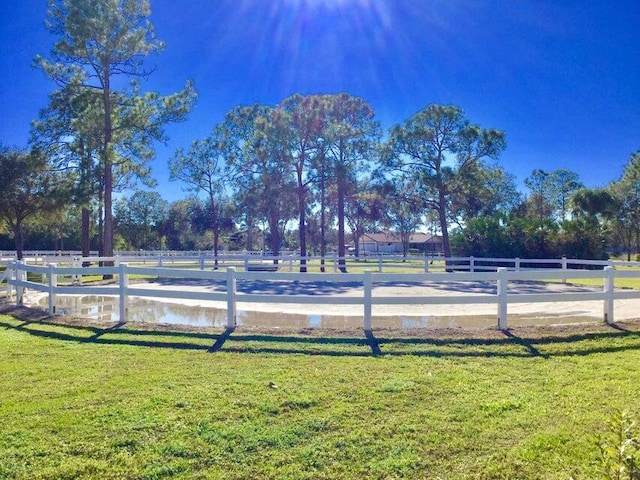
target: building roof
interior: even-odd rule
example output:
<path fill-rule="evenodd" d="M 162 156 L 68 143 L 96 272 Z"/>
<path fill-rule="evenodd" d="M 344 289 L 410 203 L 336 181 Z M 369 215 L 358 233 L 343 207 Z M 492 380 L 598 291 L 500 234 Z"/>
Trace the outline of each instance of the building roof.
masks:
<path fill-rule="evenodd" d="M 363 234 L 361 241 L 371 241 L 377 243 L 401 243 L 402 241 L 399 233 L 393 232 L 380 232 L 376 233 Z M 409 239 L 409 244 L 432 243 L 441 243 L 442 241 L 441 236 L 418 232 L 411 235 Z"/>

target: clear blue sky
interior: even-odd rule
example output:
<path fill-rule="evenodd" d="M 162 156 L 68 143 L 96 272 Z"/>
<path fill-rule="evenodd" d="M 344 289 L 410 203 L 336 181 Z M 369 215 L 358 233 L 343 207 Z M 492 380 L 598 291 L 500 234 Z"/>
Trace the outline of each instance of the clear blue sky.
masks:
<path fill-rule="evenodd" d="M 188 122 L 168 127 L 169 144 L 158 148 L 152 171 L 162 195 L 171 201 L 185 196 L 178 184 L 168 182 L 167 160 L 178 147 L 188 148 L 192 140 L 206 136 L 234 105 L 254 103 L 273 105 L 292 94 L 349 92 L 370 102 L 384 128 L 403 121 L 432 102 L 462 106 L 471 122 L 507 131 L 508 145 L 499 162 L 521 182 L 534 168 L 575 170 L 588 187 L 600 186 L 618 178 L 630 155 L 640 148 L 640 0 L 180 0 L 152 0 L 152 20 L 159 38 L 167 43 L 165 51 L 149 60 L 158 68 L 143 87 L 166 95 L 181 89 L 187 79 L 193 79 L 200 96 Z M 47 0 L 5 0 L 0 6 L 0 142 L 10 146 L 26 146 L 31 121 L 48 102 L 47 96 L 56 86 L 31 65 L 36 54 L 48 54 L 55 40 L 44 27 Z"/>

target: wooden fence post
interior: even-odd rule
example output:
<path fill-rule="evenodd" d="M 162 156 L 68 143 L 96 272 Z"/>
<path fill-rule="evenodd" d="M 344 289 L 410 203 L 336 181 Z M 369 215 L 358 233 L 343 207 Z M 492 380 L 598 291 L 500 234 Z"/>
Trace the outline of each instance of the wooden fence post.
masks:
<path fill-rule="evenodd" d="M 562 269 L 565 273 L 566 272 L 568 268 L 568 264 L 566 256 L 563 256 L 561 261 Z M 567 283 L 567 279 L 566 276 L 562 278 L 562 283 L 566 284 Z"/>
<path fill-rule="evenodd" d="M 499 267 L 497 270 L 497 286 L 498 308 L 498 328 L 501 330 L 506 330 L 508 325 L 507 318 L 507 306 L 508 296 L 507 298 L 508 288 L 507 269 L 503 267 Z"/>
<path fill-rule="evenodd" d="M 364 273 L 364 329 L 366 332 L 370 332 L 372 328 L 372 272 L 370 269 L 366 269 Z"/>
<path fill-rule="evenodd" d="M 470 256 L 469 259 L 469 272 L 471 273 L 475 273 L 475 260 L 473 256 Z"/>
<path fill-rule="evenodd" d="M 118 265 L 119 273 L 118 271 L 119 291 L 119 323 L 128 322 L 128 282 L 127 263 L 121 263 Z"/>
<path fill-rule="evenodd" d="M 49 315 L 55 315 L 56 311 L 56 293 L 55 293 L 57 286 L 57 276 L 56 272 L 57 264 L 55 263 L 50 263 L 48 266 L 48 285 L 49 289 L 48 302 L 48 311 Z"/>
<path fill-rule="evenodd" d="M 516 272 L 519 272 L 521 267 L 520 266 L 520 258 L 518 257 L 515 258 L 514 268 Z"/>
<path fill-rule="evenodd" d="M 227 267 L 227 308 L 228 312 L 227 319 L 227 328 L 232 329 L 236 327 L 236 291 L 237 283 L 235 275 L 236 271 L 235 267 Z"/>
<path fill-rule="evenodd" d="M 613 267 L 608 266 L 604 268 L 604 285 L 603 290 L 605 294 L 604 307 L 604 321 L 608 324 L 614 323 L 614 280 L 615 272 Z"/>

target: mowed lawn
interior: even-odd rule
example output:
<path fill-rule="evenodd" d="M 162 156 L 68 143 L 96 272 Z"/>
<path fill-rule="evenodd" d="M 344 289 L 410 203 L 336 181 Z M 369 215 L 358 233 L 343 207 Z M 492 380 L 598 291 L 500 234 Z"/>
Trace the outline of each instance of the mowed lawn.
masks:
<path fill-rule="evenodd" d="M 190 478 L 235 479 L 492 479 L 601 479 L 598 439 L 607 433 L 607 421 L 623 409 L 638 418 L 640 411 L 640 323 L 630 323 L 616 328 L 600 326 L 587 330 L 535 330 L 450 332 L 411 336 L 397 332 L 377 332 L 369 339 L 361 332 L 266 332 L 237 330 L 233 332 L 148 330 L 131 324 L 115 328 L 81 325 L 63 325 L 0 314 L 0 479 L 114 478 L 135 479 Z"/>

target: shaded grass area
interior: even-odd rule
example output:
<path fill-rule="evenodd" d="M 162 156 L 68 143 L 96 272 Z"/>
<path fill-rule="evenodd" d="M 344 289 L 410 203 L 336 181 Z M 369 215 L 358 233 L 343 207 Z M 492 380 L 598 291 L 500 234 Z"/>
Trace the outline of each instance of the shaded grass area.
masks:
<path fill-rule="evenodd" d="M 329 479 L 352 478 L 596 478 L 600 470 L 594 436 L 606 429 L 606 420 L 616 409 L 637 411 L 640 394 L 640 325 L 633 323 L 582 330 L 517 330 L 507 331 L 392 332 L 270 331 L 160 330 L 137 326 L 55 321 L 26 310 L 0 316 L 0 478 L 216 478 Z"/>

